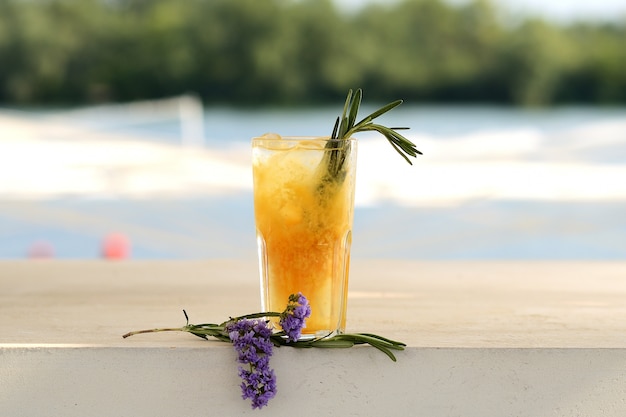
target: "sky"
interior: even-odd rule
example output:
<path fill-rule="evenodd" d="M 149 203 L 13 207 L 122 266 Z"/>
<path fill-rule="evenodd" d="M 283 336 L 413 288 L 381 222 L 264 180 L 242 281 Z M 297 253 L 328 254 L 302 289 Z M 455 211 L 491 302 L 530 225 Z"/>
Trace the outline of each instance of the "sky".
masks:
<path fill-rule="evenodd" d="M 607 20 L 607 21 L 619 19 L 626 20 L 626 0 L 490 0 L 511 13 L 520 13 L 538 15 L 552 20 L 564 22 L 575 20 Z M 351 8 L 357 7 L 372 2 L 384 3 L 398 0 L 335 0 L 340 7 Z M 466 3 L 471 0 L 445 0 L 450 3 L 457 4 Z"/>

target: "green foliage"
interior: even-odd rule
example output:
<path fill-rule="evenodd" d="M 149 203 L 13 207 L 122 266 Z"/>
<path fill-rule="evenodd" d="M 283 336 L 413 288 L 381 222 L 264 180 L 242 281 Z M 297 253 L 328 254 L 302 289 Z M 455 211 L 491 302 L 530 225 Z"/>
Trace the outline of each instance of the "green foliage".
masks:
<path fill-rule="evenodd" d="M 0 0 L 0 103 L 78 103 L 134 100 L 195 92 L 208 102 L 242 104 L 301 104 L 337 102 L 350 87 L 360 86 L 368 92 L 368 100 L 385 100 L 394 95 L 413 101 L 448 102 L 493 102 L 526 105 L 547 105 L 566 102 L 626 103 L 626 47 L 626 19 L 620 24 L 572 24 L 566 27 L 530 18 L 516 25 L 506 24 L 499 18 L 500 12 L 490 0 L 476 0 L 456 7 L 442 0 L 403 0 L 390 5 L 372 4 L 355 13 L 343 13 L 329 0 Z"/>

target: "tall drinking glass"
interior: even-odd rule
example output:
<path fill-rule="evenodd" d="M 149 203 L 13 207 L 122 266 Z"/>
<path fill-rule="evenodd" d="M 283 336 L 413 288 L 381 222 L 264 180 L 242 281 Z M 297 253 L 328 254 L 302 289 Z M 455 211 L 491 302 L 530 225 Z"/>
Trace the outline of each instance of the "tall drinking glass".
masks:
<path fill-rule="evenodd" d="M 302 333 L 303 339 L 345 332 L 350 252 L 352 233 L 356 164 L 356 139 L 338 140 L 315 137 L 282 137 L 267 135 L 252 139 L 255 219 L 258 247 L 262 305 L 263 311 L 282 311 L 290 294 L 300 292 L 309 300 L 312 312 Z"/>

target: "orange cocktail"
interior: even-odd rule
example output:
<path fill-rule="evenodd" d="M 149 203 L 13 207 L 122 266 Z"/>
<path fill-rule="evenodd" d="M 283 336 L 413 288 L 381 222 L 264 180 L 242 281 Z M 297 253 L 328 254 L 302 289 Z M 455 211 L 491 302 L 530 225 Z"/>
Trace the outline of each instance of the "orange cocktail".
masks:
<path fill-rule="evenodd" d="M 345 329 L 345 324 L 352 224 L 353 220 L 356 158 L 356 140 L 348 140 L 350 146 L 343 150 L 340 174 L 328 177 L 328 155 L 334 150 L 327 145 L 328 138 L 278 138 L 276 134 L 253 139 L 254 202 L 261 277 L 262 307 L 265 311 L 282 311 L 290 294 L 300 292 L 308 298 L 312 312 L 302 333 L 304 337 L 332 333 L 342 333 Z"/>

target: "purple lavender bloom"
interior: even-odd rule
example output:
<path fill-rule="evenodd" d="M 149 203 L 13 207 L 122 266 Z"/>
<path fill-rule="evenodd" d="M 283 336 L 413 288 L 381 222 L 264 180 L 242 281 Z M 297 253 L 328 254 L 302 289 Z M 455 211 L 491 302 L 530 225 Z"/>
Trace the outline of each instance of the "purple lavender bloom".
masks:
<path fill-rule="evenodd" d="M 273 345 L 270 339 L 272 332 L 264 320 L 241 319 L 230 323 L 225 328 L 238 355 L 238 362 L 247 366 L 239 366 L 239 375 L 242 380 L 241 387 L 243 399 L 252 399 L 252 409 L 264 407 L 276 393 L 276 378 L 273 370 L 269 366 L 269 358 L 272 354 Z"/>
<path fill-rule="evenodd" d="M 287 336 L 287 342 L 295 342 L 300 338 L 302 329 L 306 327 L 305 321 L 311 314 L 311 308 L 305 296 L 300 293 L 290 295 L 288 304 L 285 310 L 280 317 L 280 325 Z"/>

